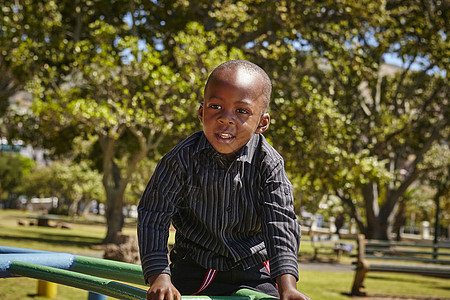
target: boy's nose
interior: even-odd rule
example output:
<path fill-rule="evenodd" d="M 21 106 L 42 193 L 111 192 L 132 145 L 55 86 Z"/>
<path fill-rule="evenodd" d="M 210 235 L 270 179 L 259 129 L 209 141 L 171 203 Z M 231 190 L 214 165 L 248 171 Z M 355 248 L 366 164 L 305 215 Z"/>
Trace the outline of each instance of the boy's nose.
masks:
<path fill-rule="evenodd" d="M 225 112 L 221 114 L 218 119 L 218 122 L 222 124 L 227 124 L 229 125 L 234 124 L 235 121 L 234 118 L 233 114 L 229 112 Z"/>

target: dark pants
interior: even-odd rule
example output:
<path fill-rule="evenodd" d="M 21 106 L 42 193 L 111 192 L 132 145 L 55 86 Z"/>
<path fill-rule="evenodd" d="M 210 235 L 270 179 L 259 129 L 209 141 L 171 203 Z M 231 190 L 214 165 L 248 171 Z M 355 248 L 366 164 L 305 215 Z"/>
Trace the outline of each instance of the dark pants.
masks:
<path fill-rule="evenodd" d="M 237 267 L 228 271 L 218 271 L 205 269 L 187 256 L 183 258 L 171 263 L 172 282 L 182 295 L 199 295 L 220 296 L 229 295 L 240 289 L 245 288 L 264 293 L 278 298 L 279 296 L 276 285 L 270 277 L 269 268 L 262 264 L 247 270 Z"/>

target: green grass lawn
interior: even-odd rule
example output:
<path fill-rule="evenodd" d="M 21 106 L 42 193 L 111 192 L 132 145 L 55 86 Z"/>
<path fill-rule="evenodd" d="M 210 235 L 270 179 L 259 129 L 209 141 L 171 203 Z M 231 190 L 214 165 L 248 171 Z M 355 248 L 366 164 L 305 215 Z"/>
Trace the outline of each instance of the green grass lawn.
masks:
<path fill-rule="evenodd" d="M 0 210 L 0 245 L 61 252 L 99 257 L 103 255 L 103 250 L 99 250 L 92 247 L 101 243 L 106 233 L 106 227 L 98 222 L 90 224 L 73 220 L 72 229 L 36 227 L 27 225 L 23 226 L 18 226 L 18 220 L 24 220 L 28 225 L 30 213 L 13 210 Z M 450 281 L 446 279 L 405 274 L 394 274 L 369 272 L 365 280 L 366 289 L 370 294 L 431 296 L 450 299 Z M 300 290 L 315 300 L 348 300 L 351 298 L 345 294 L 351 290 L 354 272 L 347 272 L 301 271 L 300 280 L 298 286 Z M 28 278 L 7 278 L 0 280 L 0 299 L 14 300 L 25 299 L 45 299 L 36 296 L 37 290 L 37 280 Z M 65 300 L 80 299 L 87 299 L 88 292 L 83 290 L 62 285 L 58 285 L 58 295 L 55 299 Z M 309 242 L 301 243 L 300 256 L 306 260 L 312 256 L 313 250 Z M 125 233 L 132 234 L 136 232 L 135 225 L 131 224 L 124 228 Z M 349 257 L 343 257 L 341 262 L 350 263 Z M 325 260 L 334 258 L 332 253 L 328 258 L 325 254 Z M 173 243 L 174 238 L 172 233 L 169 243 Z"/>
<path fill-rule="evenodd" d="M 0 228 L 2 229 L 0 233 L 0 245 L 7 246 L 59 252 L 65 252 L 75 254 L 80 254 L 90 256 L 87 254 L 98 255 L 102 255 L 103 251 L 96 249 L 93 246 L 101 244 L 102 240 L 106 235 L 106 226 L 97 222 L 88 223 L 84 222 L 80 222 L 68 217 L 62 217 L 61 221 L 51 221 L 56 225 L 61 222 L 68 222 L 72 224 L 72 229 L 65 229 L 58 227 L 54 228 L 48 227 L 28 226 L 29 222 L 34 220 L 29 217 L 37 214 L 26 212 L 15 210 L 0 210 Z M 123 231 L 128 234 L 136 234 L 136 226 L 129 225 L 125 227 Z M 21 226 L 17 225 L 19 220 L 23 221 L 27 225 Z"/>
<path fill-rule="evenodd" d="M 43 297 L 37 297 L 37 280 L 29 278 L 20 278 L 12 278 L 0 279 L 0 299 L 5 300 L 14 300 L 33 299 L 37 300 L 50 299 Z M 62 300 L 88 300 L 88 291 L 83 290 L 63 285 L 57 285 L 57 297 L 51 299 Z"/>
<path fill-rule="evenodd" d="M 450 283 L 449 279 L 429 277 L 417 275 L 388 273 L 368 272 L 365 281 L 366 290 L 369 295 L 404 295 L 413 296 L 436 297 L 450 299 Z M 329 300 L 348 300 L 352 298 L 347 295 L 351 289 L 354 276 L 354 272 L 332 272 L 310 271 L 302 271 L 300 275 L 300 281 L 298 285 L 299 290 L 311 297 L 312 299 Z"/>

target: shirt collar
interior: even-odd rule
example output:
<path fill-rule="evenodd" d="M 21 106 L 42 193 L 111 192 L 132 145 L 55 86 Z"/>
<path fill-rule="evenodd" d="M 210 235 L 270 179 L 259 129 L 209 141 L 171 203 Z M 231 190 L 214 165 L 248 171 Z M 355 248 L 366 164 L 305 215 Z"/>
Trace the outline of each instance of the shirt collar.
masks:
<path fill-rule="evenodd" d="M 261 138 L 260 134 L 253 134 L 249 142 L 242 147 L 237 156 L 236 160 L 239 161 L 251 163 L 251 162 Z M 197 133 L 201 135 L 194 149 L 194 155 L 195 155 L 205 150 L 210 151 L 216 151 L 209 142 L 205 136 L 203 131 Z"/>
<path fill-rule="evenodd" d="M 196 154 L 204 150 L 211 149 L 213 149 L 212 145 L 210 144 L 205 135 L 203 131 L 200 131 L 195 134 L 199 134 L 200 136 L 194 148 L 194 154 Z"/>

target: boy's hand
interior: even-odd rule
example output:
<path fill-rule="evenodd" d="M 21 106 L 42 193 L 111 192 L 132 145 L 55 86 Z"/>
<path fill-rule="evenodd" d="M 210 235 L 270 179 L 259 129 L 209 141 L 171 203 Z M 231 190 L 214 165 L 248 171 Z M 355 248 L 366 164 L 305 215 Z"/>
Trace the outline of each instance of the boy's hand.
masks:
<path fill-rule="evenodd" d="M 293 275 L 289 274 L 284 274 L 276 278 L 277 286 L 278 284 L 278 289 L 280 296 L 280 300 L 311 300 L 308 296 L 298 291 L 296 287 L 296 279 Z"/>
<path fill-rule="evenodd" d="M 169 274 L 156 274 L 149 277 L 148 281 L 150 285 L 150 287 L 147 292 L 146 299 L 149 300 L 181 300 L 181 295 L 172 283 Z"/>

